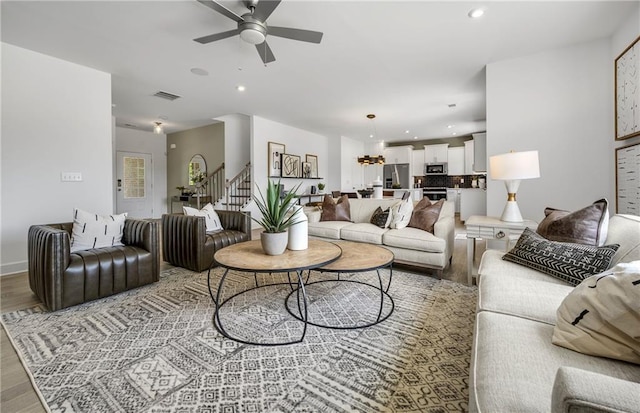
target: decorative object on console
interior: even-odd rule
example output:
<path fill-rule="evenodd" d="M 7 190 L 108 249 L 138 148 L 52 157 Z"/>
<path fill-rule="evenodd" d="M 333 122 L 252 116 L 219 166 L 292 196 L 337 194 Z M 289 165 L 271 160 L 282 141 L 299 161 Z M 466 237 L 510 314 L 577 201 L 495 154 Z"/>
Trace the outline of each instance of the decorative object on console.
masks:
<path fill-rule="evenodd" d="M 627 263 L 621 263 L 603 273 L 589 277 L 568 294 L 557 311 L 557 320 L 551 343 L 585 354 L 627 361 L 640 365 L 640 260 Z"/>
<path fill-rule="evenodd" d="M 184 215 L 191 216 L 201 216 L 205 217 L 205 223 L 206 231 L 209 232 L 223 230 L 223 228 L 219 217 L 211 203 L 209 203 L 199 210 L 198 209 L 186 206 L 183 206 L 183 211 Z"/>
<path fill-rule="evenodd" d="M 409 224 L 406 226 L 420 229 L 434 234 L 434 226 L 439 217 L 441 209 L 446 199 L 441 199 L 434 203 L 431 202 L 428 197 L 423 197 L 423 199 L 414 207 Z"/>
<path fill-rule="evenodd" d="M 288 241 L 287 248 L 290 250 L 304 250 L 308 248 L 308 220 L 303 211 L 303 207 L 299 205 L 294 206 L 293 216 L 295 223 L 289 228 L 288 235 Z"/>
<path fill-rule="evenodd" d="M 620 245 L 614 244 L 598 247 L 581 244 L 550 241 L 531 230 L 527 227 L 518 240 L 514 248 L 503 256 L 503 260 L 510 261 L 555 277 L 575 286 L 581 283 L 585 278 L 604 271 L 609 268 L 610 262 Z"/>
<path fill-rule="evenodd" d="M 591 245 L 600 246 L 604 245 L 607 235 L 609 218 L 608 207 L 608 201 L 605 199 L 601 199 L 588 206 L 577 211 L 572 212 L 550 208 L 544 209 L 545 217 L 538 226 L 537 233 L 549 240 L 563 242 L 570 242 Z"/>
<path fill-rule="evenodd" d="M 288 154 L 282 154 L 281 159 L 282 172 L 281 173 L 282 177 L 289 178 L 297 178 L 301 177 L 301 167 L 300 156 Z"/>
<path fill-rule="evenodd" d="M 284 152 L 286 148 L 284 144 L 273 142 L 268 142 L 268 177 L 280 177 L 282 172 L 281 161 L 281 157 Z"/>
<path fill-rule="evenodd" d="M 380 155 L 376 156 L 365 155 L 362 157 L 357 157 L 358 163 L 365 165 L 378 164 L 384 164 L 385 160 L 384 156 Z"/>
<path fill-rule="evenodd" d="M 74 217 L 70 247 L 72 253 L 78 251 L 104 247 L 119 246 L 123 245 L 122 240 L 124 227 L 124 223 L 127 217 L 127 213 L 103 216 L 75 208 L 74 213 Z"/>
<path fill-rule="evenodd" d="M 638 76 L 640 70 L 640 36 L 635 41 L 626 48 L 615 60 L 615 140 L 624 140 L 635 136 L 640 135 L 640 112 L 637 107 L 637 102 L 640 101 L 640 88 Z"/>
<path fill-rule="evenodd" d="M 261 234 L 261 240 L 263 251 L 268 255 L 280 255 L 285 251 L 288 241 L 288 235 L 286 230 L 296 223 L 294 214 L 290 214 L 296 204 L 296 193 L 300 185 L 299 183 L 294 189 L 287 192 L 283 198 L 280 197 L 280 181 L 276 184 L 268 180 L 266 195 L 266 199 L 259 187 L 257 188 L 259 197 L 254 194 L 253 199 L 262 215 L 261 219 L 251 218 L 256 222 L 262 226 L 264 230 Z"/>
<path fill-rule="evenodd" d="M 346 221 L 351 222 L 350 206 L 347 194 L 341 195 L 337 202 L 329 194 L 325 194 L 322 206 L 322 213 L 320 217 L 320 221 Z"/>
<path fill-rule="evenodd" d="M 318 168 L 318 160 L 316 155 L 309 154 L 305 154 L 305 161 L 309 163 L 310 165 L 310 172 L 308 176 L 306 177 L 311 178 L 317 178 L 319 177 Z"/>
<path fill-rule="evenodd" d="M 323 192 L 325 188 L 325 184 L 321 182 L 317 185 L 317 187 L 321 194 Z"/>
<path fill-rule="evenodd" d="M 501 221 L 512 222 L 522 222 L 523 219 L 516 201 L 516 194 L 521 180 L 536 178 L 540 177 L 538 151 L 529 151 L 525 152 L 512 152 L 490 157 L 490 174 L 493 179 L 500 180 L 504 180 L 508 196 L 508 200 L 501 217 Z"/>

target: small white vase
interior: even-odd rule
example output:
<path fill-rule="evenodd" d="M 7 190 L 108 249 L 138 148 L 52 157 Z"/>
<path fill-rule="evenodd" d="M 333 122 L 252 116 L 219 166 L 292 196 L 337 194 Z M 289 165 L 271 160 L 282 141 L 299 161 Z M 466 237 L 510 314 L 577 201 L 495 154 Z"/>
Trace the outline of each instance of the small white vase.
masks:
<path fill-rule="evenodd" d="M 263 251 L 268 255 L 279 255 L 283 254 L 287 247 L 288 239 L 288 234 L 287 231 L 279 233 L 273 233 L 261 232 L 261 243 Z"/>
<path fill-rule="evenodd" d="M 294 206 L 293 219 L 296 223 L 289 227 L 288 243 L 287 248 L 290 250 L 304 250 L 308 248 L 308 220 L 306 215 L 304 214 L 302 206 Z"/>

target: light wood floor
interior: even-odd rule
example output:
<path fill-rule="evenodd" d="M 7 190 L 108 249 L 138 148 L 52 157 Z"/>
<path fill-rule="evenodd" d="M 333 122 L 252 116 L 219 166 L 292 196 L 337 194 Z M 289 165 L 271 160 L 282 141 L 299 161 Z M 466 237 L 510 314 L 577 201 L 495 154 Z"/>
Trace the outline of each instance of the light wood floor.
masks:
<path fill-rule="evenodd" d="M 45 412 L 27 374 L 10 342 L 3 327 L 0 332 L 1 336 L 0 347 L 0 411 L 4 413 L 15 412 Z M 28 276 L 26 272 L 0 277 L 0 312 L 3 313 L 28 308 L 40 302 L 30 289 L 28 283 Z M 466 284 L 466 240 L 455 240 L 452 265 L 443 272 L 441 278 Z M 400 270 L 426 274 L 430 276 L 436 276 L 428 270 L 417 267 L 398 265 L 393 267 Z M 484 249 L 484 242 L 479 242 L 476 251 L 476 257 L 480 257 Z M 464 231 L 464 226 L 457 219 L 455 232 Z M 252 238 L 259 238 L 259 231 L 254 231 Z M 163 267 L 170 266 L 165 263 Z"/>

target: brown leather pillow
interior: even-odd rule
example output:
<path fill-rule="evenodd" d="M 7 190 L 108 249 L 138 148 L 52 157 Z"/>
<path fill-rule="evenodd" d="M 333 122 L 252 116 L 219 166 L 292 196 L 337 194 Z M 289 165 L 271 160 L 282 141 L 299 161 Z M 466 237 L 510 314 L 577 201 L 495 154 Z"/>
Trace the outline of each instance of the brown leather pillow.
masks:
<path fill-rule="evenodd" d="M 331 196 L 329 194 L 325 195 L 322 207 L 322 213 L 319 221 L 351 221 L 350 214 L 350 207 L 348 197 L 347 195 L 342 195 L 336 203 Z"/>
<path fill-rule="evenodd" d="M 438 219 L 442 207 L 444 203 L 444 199 L 441 199 L 435 203 L 431 203 L 429 199 L 425 197 L 415 206 L 408 227 L 417 228 L 434 234 L 434 226 Z"/>
<path fill-rule="evenodd" d="M 572 212 L 550 208 L 544 209 L 545 217 L 536 230 L 538 234 L 549 240 L 561 242 L 569 242 L 589 245 L 600 246 L 604 245 L 606 239 L 608 227 L 608 201 L 605 199 L 601 199 L 588 206 L 577 211 Z"/>

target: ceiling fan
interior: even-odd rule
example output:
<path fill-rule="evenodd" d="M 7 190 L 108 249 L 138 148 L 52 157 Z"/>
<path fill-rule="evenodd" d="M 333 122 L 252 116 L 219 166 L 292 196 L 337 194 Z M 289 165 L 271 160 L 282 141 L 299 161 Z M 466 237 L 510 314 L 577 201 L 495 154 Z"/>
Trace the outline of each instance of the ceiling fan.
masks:
<path fill-rule="evenodd" d="M 275 61 L 275 58 L 266 40 L 267 35 L 319 44 L 324 33 L 313 31 L 293 28 L 273 26 L 267 26 L 266 21 L 282 0 L 244 0 L 243 2 L 250 11 L 240 16 L 214 0 L 196 0 L 202 4 L 237 22 L 237 29 L 227 31 L 194 39 L 194 41 L 205 44 L 230 37 L 239 34 L 241 39 L 255 46 L 261 58 L 265 64 Z"/>

